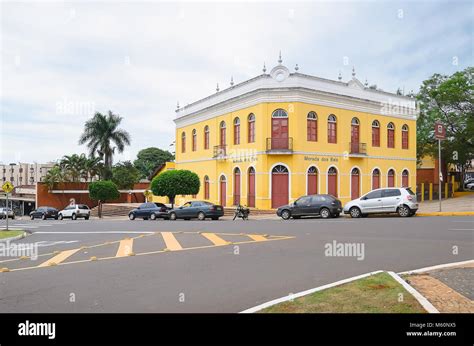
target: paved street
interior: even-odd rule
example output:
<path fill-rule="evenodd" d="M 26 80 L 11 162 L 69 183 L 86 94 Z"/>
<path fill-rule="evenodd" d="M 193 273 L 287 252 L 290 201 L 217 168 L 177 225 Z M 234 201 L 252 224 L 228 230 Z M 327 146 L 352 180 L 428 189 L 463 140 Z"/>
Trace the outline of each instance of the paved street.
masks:
<path fill-rule="evenodd" d="M 66 221 L 16 220 L 10 223 L 15 227 L 29 230 L 33 234 L 14 244 L 38 244 L 39 257 L 35 260 L 4 256 L 0 260 L 0 268 L 7 268 L 11 271 L 0 273 L 0 311 L 5 312 L 237 312 L 272 299 L 378 269 L 402 271 L 474 258 L 474 223 L 472 217 L 417 217 L 404 219 L 397 217 L 372 217 L 365 219 L 342 218 L 325 220 L 315 219 L 303 220 L 203 221 L 168 221 L 88 220 Z M 325 243 L 360 243 L 364 245 L 364 258 L 325 256 Z M 0 229 L 6 222 L 1 221 Z"/>

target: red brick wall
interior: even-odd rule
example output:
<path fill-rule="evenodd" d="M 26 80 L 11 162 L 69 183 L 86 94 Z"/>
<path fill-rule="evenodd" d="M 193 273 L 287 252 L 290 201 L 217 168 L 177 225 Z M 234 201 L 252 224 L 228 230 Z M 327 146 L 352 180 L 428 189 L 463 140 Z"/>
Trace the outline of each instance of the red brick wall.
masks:
<path fill-rule="evenodd" d="M 44 206 L 48 206 L 61 209 L 70 204 L 70 200 L 74 198 L 76 203 L 81 204 L 85 204 L 92 208 L 98 205 L 97 201 L 91 200 L 88 193 L 68 193 L 67 190 L 83 190 L 88 191 L 88 183 L 61 183 L 55 186 L 54 190 L 64 190 L 64 193 L 49 193 L 48 188 L 44 183 L 37 183 L 37 202 L 36 207 Z M 145 201 L 144 193 L 134 193 L 131 197 L 131 202 L 128 193 L 122 193 L 119 199 L 111 201 L 106 201 L 109 203 L 124 203 L 128 202 L 137 203 L 141 203 Z M 134 185 L 134 189 L 149 189 L 149 183 L 139 183 Z"/>

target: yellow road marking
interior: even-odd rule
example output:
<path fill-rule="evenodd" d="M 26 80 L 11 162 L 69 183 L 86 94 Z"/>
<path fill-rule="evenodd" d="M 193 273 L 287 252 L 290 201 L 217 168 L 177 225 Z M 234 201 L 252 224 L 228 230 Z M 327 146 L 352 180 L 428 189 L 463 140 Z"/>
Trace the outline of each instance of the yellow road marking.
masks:
<path fill-rule="evenodd" d="M 209 240 L 215 245 L 217 246 L 222 245 L 228 245 L 229 243 L 217 235 L 213 233 L 202 233 L 200 234 Z"/>
<path fill-rule="evenodd" d="M 269 240 L 265 237 L 261 235 L 248 234 L 247 236 L 249 237 L 255 241 L 266 241 Z"/>
<path fill-rule="evenodd" d="M 174 233 L 168 232 L 161 232 L 164 242 L 165 240 L 166 247 L 168 250 L 173 251 L 181 250 L 183 249 L 182 247 L 173 234 Z"/>
<path fill-rule="evenodd" d="M 132 253 L 133 247 L 133 239 L 127 238 L 126 238 L 122 240 L 121 239 L 118 250 L 115 257 L 122 257 L 129 256 L 130 253 Z"/>
<path fill-rule="evenodd" d="M 62 262 L 80 250 L 80 247 L 76 249 L 68 250 L 60 252 L 60 253 L 44 262 L 37 266 L 39 267 L 43 267 L 52 265 L 56 265 Z"/>

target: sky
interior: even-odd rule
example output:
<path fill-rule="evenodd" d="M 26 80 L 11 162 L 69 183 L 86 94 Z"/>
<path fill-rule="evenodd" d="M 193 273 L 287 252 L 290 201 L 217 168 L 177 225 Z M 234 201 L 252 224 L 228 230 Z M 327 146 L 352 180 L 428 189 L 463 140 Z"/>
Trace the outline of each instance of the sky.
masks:
<path fill-rule="evenodd" d="M 231 77 L 238 83 L 261 74 L 264 61 L 268 72 L 276 63 L 281 49 L 283 62 L 291 71 L 297 63 L 299 72 L 336 80 L 340 71 L 344 82 L 349 80 L 354 65 L 357 79 L 393 93 L 399 88 L 417 91 L 422 82 L 435 73 L 450 74 L 473 65 L 473 43 L 474 1 L 386 1 L 224 2 L 94 1 L 51 1 L 2 1 L 0 5 L 0 163 L 54 161 L 65 155 L 87 152 L 87 148 L 77 144 L 84 124 L 96 112 L 105 113 L 109 110 L 123 117 L 122 128 L 130 133 L 133 143 L 120 155 L 116 155 L 115 161 L 134 160 L 138 151 L 152 146 L 173 151 L 175 110 L 177 102 L 182 106 L 214 93 L 218 82 L 221 90 L 229 87 Z"/>

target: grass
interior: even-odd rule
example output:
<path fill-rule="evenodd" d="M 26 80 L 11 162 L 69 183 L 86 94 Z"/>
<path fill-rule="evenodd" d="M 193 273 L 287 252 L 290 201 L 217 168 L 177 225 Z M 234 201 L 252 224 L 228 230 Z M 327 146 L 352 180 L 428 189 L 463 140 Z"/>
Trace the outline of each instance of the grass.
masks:
<path fill-rule="evenodd" d="M 14 237 L 23 234 L 24 231 L 20 230 L 11 230 L 9 229 L 8 231 L 4 230 L 0 230 L 0 239 Z"/>
<path fill-rule="evenodd" d="M 387 273 L 381 273 L 339 286 L 331 288 L 302 297 L 296 299 L 291 302 L 285 302 L 272 306 L 261 311 L 263 313 L 426 313 L 424 309 L 412 295 L 407 291 Z M 401 292 L 403 300 L 399 301 Z"/>

